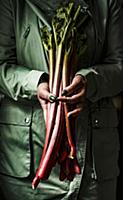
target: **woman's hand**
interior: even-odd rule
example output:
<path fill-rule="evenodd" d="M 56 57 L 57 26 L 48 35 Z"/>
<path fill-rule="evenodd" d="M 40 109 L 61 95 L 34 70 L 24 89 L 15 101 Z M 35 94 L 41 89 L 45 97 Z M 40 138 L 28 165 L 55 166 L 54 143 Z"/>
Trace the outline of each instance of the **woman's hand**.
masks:
<path fill-rule="evenodd" d="M 46 123 L 47 114 L 48 106 L 48 102 L 52 102 L 51 103 L 55 102 L 57 98 L 56 97 L 56 96 L 50 93 L 49 88 L 49 83 L 47 82 L 43 82 L 39 84 L 37 90 L 37 97 L 40 103 L 44 113 L 44 118 Z"/>
<path fill-rule="evenodd" d="M 65 88 L 64 89 L 62 93 L 62 96 L 58 97 L 58 100 L 73 105 L 74 109 L 69 112 L 68 115 L 68 116 L 72 115 L 75 116 L 83 109 L 85 101 L 86 87 L 86 82 L 85 78 L 80 75 L 76 75 L 73 79 L 72 83 L 68 86 Z"/>
<path fill-rule="evenodd" d="M 47 82 L 43 82 L 39 84 L 37 90 L 37 97 L 42 107 L 45 108 L 46 107 L 48 102 L 51 102 L 52 103 L 56 101 L 57 97 L 54 95 L 50 93 L 49 88 L 49 83 Z"/>
<path fill-rule="evenodd" d="M 40 83 L 38 86 L 37 91 L 37 96 L 40 103 L 42 106 L 42 103 L 45 104 L 49 101 L 49 95 L 50 95 L 48 82 L 42 82 L 44 83 Z"/>
<path fill-rule="evenodd" d="M 37 97 L 43 110 L 45 122 L 46 124 L 47 116 L 47 111 L 48 107 L 49 95 L 50 95 L 48 82 L 42 82 L 44 83 L 40 83 L 38 86 L 37 91 Z"/>
<path fill-rule="evenodd" d="M 62 95 L 63 96 L 57 97 L 55 95 L 51 94 L 49 90 L 49 86 L 48 82 L 44 82 L 39 84 L 37 91 L 37 97 L 44 111 L 45 110 L 47 109 L 47 103 L 50 102 L 55 102 L 56 100 L 60 101 L 65 102 L 72 105 L 74 109 L 69 112 L 68 115 L 68 116 L 72 115 L 75 116 L 83 109 L 85 102 L 86 86 L 86 82 L 85 78 L 84 78 L 80 75 L 76 75 L 73 79 L 72 83 L 63 90 Z"/>

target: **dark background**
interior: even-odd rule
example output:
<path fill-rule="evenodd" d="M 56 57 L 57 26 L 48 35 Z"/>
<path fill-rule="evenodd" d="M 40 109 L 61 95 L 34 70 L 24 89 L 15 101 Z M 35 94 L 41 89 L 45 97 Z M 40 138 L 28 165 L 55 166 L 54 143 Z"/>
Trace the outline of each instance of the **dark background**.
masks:
<path fill-rule="evenodd" d="M 121 94 L 122 96 L 122 108 L 120 113 L 120 117 L 119 130 L 120 145 L 119 163 L 120 173 L 120 174 L 118 178 L 117 194 L 117 200 L 123 200 L 123 186 L 122 188 L 123 182 L 123 178 L 122 180 L 123 174 L 123 162 L 122 164 L 123 160 L 122 158 L 123 156 L 122 154 L 123 150 L 123 93 Z"/>
<path fill-rule="evenodd" d="M 122 158 L 123 156 L 122 154 L 123 150 L 123 91 L 121 95 L 122 97 L 122 107 L 120 115 L 119 131 L 120 143 L 120 151 L 119 160 L 120 174 L 118 178 L 117 194 L 117 200 L 123 200 L 123 185 L 122 187 L 123 183 L 123 178 L 122 180 L 123 174 L 123 162 L 122 164 L 123 160 Z M 123 0 L 120 0 L 122 7 L 122 14 L 123 12 Z"/>
<path fill-rule="evenodd" d="M 119 160 L 120 174 L 118 178 L 117 194 L 117 200 L 123 200 L 123 186 L 122 188 L 123 182 L 123 178 L 122 180 L 123 172 L 123 162 L 122 164 L 123 158 L 122 160 L 123 154 L 122 156 L 123 148 L 123 105 L 122 108 L 120 115 L 119 131 L 120 143 L 120 151 Z M 123 93 L 122 95 L 122 106 L 123 104 Z"/>

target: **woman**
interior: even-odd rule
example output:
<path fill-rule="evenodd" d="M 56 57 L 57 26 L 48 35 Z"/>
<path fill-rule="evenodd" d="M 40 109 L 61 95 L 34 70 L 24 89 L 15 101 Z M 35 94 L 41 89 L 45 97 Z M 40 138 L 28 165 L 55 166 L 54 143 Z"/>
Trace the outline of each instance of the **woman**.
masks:
<path fill-rule="evenodd" d="M 103 200 L 116 200 L 116 191 L 117 177 L 119 173 L 118 166 L 119 141 L 117 128 L 118 124 L 117 110 L 114 98 L 123 90 L 123 53 L 122 20 L 120 4 L 117 0 L 93 1 L 95 0 L 85 1 L 81 0 L 76 2 L 81 4 L 82 8 L 89 11 L 90 15 L 90 20 L 85 30 L 88 38 L 88 50 L 80 62 L 78 70 L 72 82 L 68 87 L 64 88 L 68 95 L 63 97 L 58 97 L 59 101 L 76 104 L 76 108 L 72 112 L 77 115 L 76 122 L 76 142 L 78 163 L 81 167 L 81 174 L 74 177 L 73 181 L 59 181 L 59 165 L 54 167 L 48 180 L 40 182 L 36 190 L 32 190 L 31 183 L 38 167 L 44 142 L 45 132 L 45 128 L 43 116 L 43 112 L 40 105 L 44 106 L 47 101 L 49 101 L 50 93 L 48 86 L 48 73 L 47 58 L 41 40 L 40 29 L 44 24 L 50 26 L 52 17 L 62 1 L 57 1 L 19 0 L 0 0 L 0 90 L 1 94 L 0 117 L 0 185 L 1 199 L 8 200 L 21 200 L 42 199 L 65 200 L 69 199 L 84 200 L 88 199 Z M 83 101 L 85 98 L 85 107 L 83 110 Z M 73 93 L 77 91 L 76 95 Z"/>

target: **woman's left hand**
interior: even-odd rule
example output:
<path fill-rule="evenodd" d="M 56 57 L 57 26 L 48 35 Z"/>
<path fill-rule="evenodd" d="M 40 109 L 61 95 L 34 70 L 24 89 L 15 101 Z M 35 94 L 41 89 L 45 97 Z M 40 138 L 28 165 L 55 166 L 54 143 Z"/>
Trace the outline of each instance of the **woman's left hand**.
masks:
<path fill-rule="evenodd" d="M 72 115 L 73 116 L 79 115 L 78 114 L 84 107 L 85 102 L 86 88 L 86 82 L 87 82 L 84 77 L 80 75 L 76 75 L 73 79 L 72 83 L 70 85 L 63 89 L 62 96 L 58 97 L 58 100 L 66 103 L 69 104 L 73 105 L 74 109 L 69 112 L 68 111 L 68 116 Z"/>

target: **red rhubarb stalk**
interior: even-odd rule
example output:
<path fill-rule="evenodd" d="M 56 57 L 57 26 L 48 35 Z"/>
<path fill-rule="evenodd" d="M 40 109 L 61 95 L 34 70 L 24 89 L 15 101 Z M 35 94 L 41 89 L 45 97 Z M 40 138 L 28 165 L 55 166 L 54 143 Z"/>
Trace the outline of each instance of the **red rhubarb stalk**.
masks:
<path fill-rule="evenodd" d="M 43 179 L 41 180 L 47 179 L 47 171 L 49 168 L 50 172 L 52 168 L 50 163 L 52 163 L 52 153 L 56 143 L 56 140 L 58 136 L 58 131 L 60 135 L 60 133 L 62 122 L 62 121 L 58 119 L 62 119 L 59 117 L 61 116 L 63 111 L 63 107 L 62 103 L 59 103 L 57 110 L 56 121 L 53 131 L 48 147 L 44 158 L 41 161 L 38 172 L 37 173 L 35 178 L 32 183 L 32 187 L 34 190 L 37 186 L 39 182 L 39 180 Z"/>
<path fill-rule="evenodd" d="M 70 148 L 70 152 L 69 156 L 71 159 L 75 159 L 74 158 L 76 154 L 76 150 L 72 137 L 71 129 L 70 124 L 70 118 L 68 116 L 68 107 L 67 103 L 64 103 L 65 116 L 66 124 L 66 129 L 67 137 Z M 71 54 L 70 49 L 73 47 L 69 47 L 69 50 L 65 52 L 64 60 L 63 65 L 62 78 L 63 84 L 63 88 L 64 88 L 69 84 L 70 84 L 70 78 L 69 76 L 71 75 L 68 75 L 70 71 L 68 64 L 69 65 L 70 52 Z"/>
<path fill-rule="evenodd" d="M 76 150 L 75 145 L 71 131 L 71 127 L 70 118 L 68 118 L 69 106 L 65 103 L 57 102 L 51 103 L 49 102 L 47 107 L 44 108 L 44 114 L 46 122 L 46 133 L 44 147 L 39 167 L 33 180 L 32 184 L 32 188 L 35 189 L 40 181 L 48 178 L 53 167 L 58 160 L 61 167 L 61 179 L 67 178 L 68 180 L 72 180 L 75 174 L 76 173 L 80 173 L 80 169 L 78 163 L 76 155 Z M 57 10 L 57 14 L 52 21 L 52 28 L 50 32 L 46 26 L 42 32 L 44 37 L 43 40 L 44 46 L 48 52 L 49 56 L 49 88 L 51 93 L 55 96 L 61 96 L 61 91 L 62 87 L 66 87 L 70 83 L 71 75 L 73 71 L 69 67 L 70 58 L 73 46 L 72 47 L 72 42 L 71 37 L 72 33 L 76 27 L 76 22 L 81 9 L 80 4 L 76 9 L 74 6 L 74 0 L 65 6 Z M 64 145 L 64 148 L 61 148 L 61 144 Z M 65 134 L 66 142 L 63 138 Z M 64 143 L 62 144 L 62 140 Z"/>

